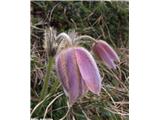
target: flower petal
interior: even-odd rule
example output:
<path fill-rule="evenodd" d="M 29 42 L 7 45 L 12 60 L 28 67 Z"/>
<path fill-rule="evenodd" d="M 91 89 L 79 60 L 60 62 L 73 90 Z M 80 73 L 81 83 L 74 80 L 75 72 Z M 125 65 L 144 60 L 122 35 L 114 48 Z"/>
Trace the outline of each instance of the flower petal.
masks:
<path fill-rule="evenodd" d="M 67 65 L 66 63 L 68 77 L 69 81 L 69 100 L 70 104 L 72 104 L 76 102 L 77 98 L 81 95 L 80 91 L 82 90 L 80 90 L 81 84 L 81 78 L 78 68 L 76 61 L 75 55 L 74 52 L 75 52 L 73 48 L 69 48 L 68 50 L 67 48 L 66 55 L 66 61 Z"/>
<path fill-rule="evenodd" d="M 91 54 L 85 49 L 81 47 L 75 48 L 76 49 L 76 53 L 75 51 L 76 55 L 77 62 L 80 72 L 80 73 L 86 85 L 90 91 L 96 94 L 99 94 L 101 89 L 101 79 L 99 71 L 95 61 Z"/>
<path fill-rule="evenodd" d="M 111 58 L 115 61 L 119 62 L 120 61 L 118 56 L 114 49 L 106 42 L 105 41 L 99 40 L 99 44 L 106 50 L 104 51 L 108 51 L 107 52 Z"/>
<path fill-rule="evenodd" d="M 55 61 L 56 67 L 56 71 L 57 73 L 63 88 L 66 95 L 69 96 L 68 94 L 69 88 L 68 80 L 69 82 L 67 74 L 66 63 L 64 55 L 65 55 L 63 51 L 61 53 L 56 56 L 56 63 Z"/>

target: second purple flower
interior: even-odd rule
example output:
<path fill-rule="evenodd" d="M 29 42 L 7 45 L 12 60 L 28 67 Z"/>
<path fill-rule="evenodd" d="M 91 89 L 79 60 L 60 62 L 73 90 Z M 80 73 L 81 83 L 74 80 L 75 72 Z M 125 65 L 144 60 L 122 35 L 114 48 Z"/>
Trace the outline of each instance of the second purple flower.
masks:
<path fill-rule="evenodd" d="M 120 62 L 119 58 L 117 54 L 114 50 L 109 44 L 104 41 L 100 40 L 98 40 L 93 44 L 92 48 L 93 52 L 97 55 L 99 59 L 103 61 L 106 66 L 111 69 L 112 67 L 112 69 L 116 69 L 116 65 L 115 62 Z"/>

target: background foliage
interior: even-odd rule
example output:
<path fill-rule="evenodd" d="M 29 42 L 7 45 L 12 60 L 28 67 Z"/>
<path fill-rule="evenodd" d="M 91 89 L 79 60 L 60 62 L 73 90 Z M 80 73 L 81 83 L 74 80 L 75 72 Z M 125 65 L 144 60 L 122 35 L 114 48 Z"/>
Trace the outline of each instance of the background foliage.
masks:
<path fill-rule="evenodd" d="M 118 120 L 128 120 L 129 99 L 128 95 L 129 83 L 128 50 L 129 51 L 128 41 L 129 25 L 129 3 L 121 1 L 110 2 L 104 1 L 99 2 L 95 1 L 89 2 L 91 1 L 79 1 L 75 2 L 71 1 L 70 2 L 64 1 L 31 1 L 31 114 L 31 118 L 43 118 L 46 110 L 46 118 L 51 118 L 54 120 L 58 120 L 64 116 L 67 112 L 67 98 L 63 95 L 58 97 L 63 91 L 58 79 L 55 73 L 55 70 L 53 69 L 49 83 L 49 92 L 44 101 L 39 101 L 40 92 L 42 88 L 44 77 L 46 73 L 47 60 L 47 56 L 44 50 L 43 45 L 44 29 L 48 26 L 53 26 L 59 32 L 57 33 L 67 31 L 74 29 L 78 34 L 87 34 L 95 38 L 104 40 L 110 44 L 117 52 L 120 57 L 121 62 L 117 70 L 112 70 L 106 69 L 106 67 L 100 64 L 101 68 L 100 70 L 103 77 L 103 86 L 100 97 L 89 93 L 78 101 L 73 107 L 71 113 L 64 119 L 71 119 L 75 118 L 77 120 Z M 87 42 L 83 44 L 85 47 L 89 47 Z M 52 101 L 53 103 L 49 106 L 48 106 Z M 54 102 L 53 101 L 56 97 L 57 98 Z"/>

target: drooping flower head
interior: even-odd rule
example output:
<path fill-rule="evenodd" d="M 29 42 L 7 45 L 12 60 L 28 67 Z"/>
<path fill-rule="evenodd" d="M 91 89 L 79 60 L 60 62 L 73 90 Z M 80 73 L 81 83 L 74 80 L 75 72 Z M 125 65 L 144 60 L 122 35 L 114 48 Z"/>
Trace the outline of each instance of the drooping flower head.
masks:
<path fill-rule="evenodd" d="M 116 69 L 116 65 L 115 62 L 119 62 L 120 61 L 118 56 L 117 54 L 109 44 L 104 41 L 100 40 L 98 40 L 93 44 L 92 48 L 93 52 L 97 55 L 99 59 L 103 61 L 106 66 L 111 69 L 112 67 L 112 69 Z"/>
<path fill-rule="evenodd" d="M 66 94 L 69 98 L 69 102 L 71 105 L 75 103 L 78 98 L 84 94 L 89 90 L 94 93 L 99 95 L 101 88 L 101 79 L 99 71 L 95 61 L 91 54 L 85 49 L 81 47 L 71 47 L 61 51 L 57 56 L 56 59 L 56 69 L 60 80 L 62 84 L 64 90 Z"/>

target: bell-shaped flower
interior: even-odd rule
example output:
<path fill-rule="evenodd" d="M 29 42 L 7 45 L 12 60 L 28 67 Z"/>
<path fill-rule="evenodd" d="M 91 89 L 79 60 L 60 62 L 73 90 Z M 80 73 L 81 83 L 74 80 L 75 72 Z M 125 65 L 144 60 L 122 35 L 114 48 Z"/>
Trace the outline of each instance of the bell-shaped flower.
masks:
<path fill-rule="evenodd" d="M 104 41 L 100 40 L 98 40 L 93 44 L 92 49 L 93 51 L 100 60 L 102 60 L 105 65 L 111 69 L 112 67 L 112 69 L 116 69 L 116 65 L 115 62 L 119 62 L 120 61 L 118 56 L 117 54 L 109 44 Z"/>
<path fill-rule="evenodd" d="M 56 56 L 56 70 L 59 78 L 64 90 L 65 94 L 69 97 L 69 101 L 70 105 L 72 105 L 76 102 L 79 97 L 83 95 L 89 90 L 93 93 L 99 95 L 101 88 L 101 77 L 96 63 L 94 59 L 90 53 L 85 49 L 81 47 L 73 47 L 72 45 L 72 47 L 64 49 Z"/>

